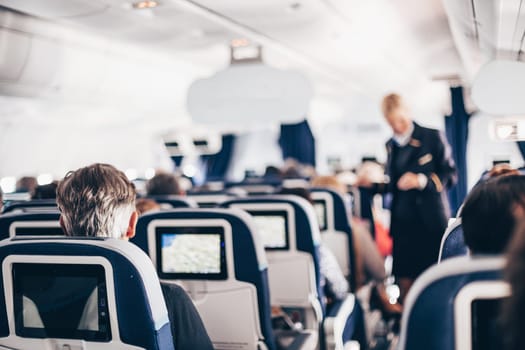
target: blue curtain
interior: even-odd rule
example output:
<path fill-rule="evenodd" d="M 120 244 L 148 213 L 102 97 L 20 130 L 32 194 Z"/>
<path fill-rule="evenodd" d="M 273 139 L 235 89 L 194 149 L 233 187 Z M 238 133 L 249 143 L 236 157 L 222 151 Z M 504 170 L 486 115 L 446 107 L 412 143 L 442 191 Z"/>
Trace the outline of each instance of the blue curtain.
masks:
<path fill-rule="evenodd" d="M 282 124 L 280 130 L 279 146 L 281 147 L 283 159 L 292 158 L 303 164 L 307 164 L 315 166 L 315 140 L 306 119 L 298 124 Z"/>
<path fill-rule="evenodd" d="M 521 154 L 524 160 L 525 160 L 525 141 L 518 141 L 517 144 Z"/>
<path fill-rule="evenodd" d="M 222 148 L 217 154 L 209 155 L 205 155 L 201 157 L 205 165 L 206 171 L 206 181 L 220 181 L 224 180 L 224 178 L 229 168 L 231 161 L 233 153 L 236 136 L 228 133 L 227 135 L 222 135 Z"/>
<path fill-rule="evenodd" d="M 171 158 L 177 168 L 181 166 L 184 156 L 172 156 Z"/>
<path fill-rule="evenodd" d="M 452 154 L 457 167 L 458 175 L 458 183 L 449 192 L 449 197 L 452 213 L 454 216 L 461 205 L 467 193 L 467 163 L 466 158 L 468 134 L 468 126 L 470 115 L 466 112 L 464 103 L 462 87 L 454 87 L 450 89 L 452 106 L 452 111 L 451 115 L 445 117 L 446 136 L 452 148 Z"/>

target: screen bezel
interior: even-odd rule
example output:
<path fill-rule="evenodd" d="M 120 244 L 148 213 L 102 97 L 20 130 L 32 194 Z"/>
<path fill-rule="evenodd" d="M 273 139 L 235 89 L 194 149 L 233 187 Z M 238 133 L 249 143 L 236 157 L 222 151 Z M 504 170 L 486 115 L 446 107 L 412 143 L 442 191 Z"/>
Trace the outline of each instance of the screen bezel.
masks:
<path fill-rule="evenodd" d="M 285 235 L 285 245 L 281 247 L 268 247 L 264 246 L 264 249 L 268 251 L 285 251 L 290 249 L 290 245 L 288 216 L 288 212 L 285 210 L 263 210 L 245 209 L 252 217 L 259 216 L 277 216 L 284 217 Z M 264 245 L 264 240 L 259 232 L 259 234 Z"/>
<path fill-rule="evenodd" d="M 35 227 L 21 226 L 17 226 L 19 227 L 15 227 L 14 232 L 15 230 L 15 236 L 56 236 L 60 237 L 61 236 L 65 236 L 65 234 L 60 226 L 56 227 L 57 226 L 49 227 Z M 60 234 L 56 233 L 50 233 L 45 231 L 51 231 L 60 231 Z M 27 230 L 31 232 L 26 232 L 22 233 L 18 231 L 25 231 Z"/>
<path fill-rule="evenodd" d="M 186 226 L 160 226 L 155 228 L 156 262 L 158 274 L 161 279 L 172 280 L 224 280 L 228 279 L 228 271 L 227 267 L 224 228 L 219 226 L 204 226 L 200 227 Z M 162 234 L 218 234 L 220 237 L 220 272 L 216 273 L 167 273 L 162 270 Z"/>
<path fill-rule="evenodd" d="M 106 275 L 104 266 L 97 264 L 75 264 L 53 263 L 36 263 L 14 262 L 12 265 L 12 291 L 15 331 L 16 335 L 25 338 L 35 338 L 39 339 L 48 338 L 73 339 L 91 342 L 110 342 L 112 339 L 111 324 Z M 98 297 L 98 307 L 99 327 L 105 328 L 105 331 L 82 330 L 78 329 L 51 329 L 28 327 L 24 327 L 23 310 L 23 294 L 17 288 L 17 275 L 25 273 L 30 276 L 35 274 L 44 275 L 69 277 L 84 277 L 97 279 Z"/>
<path fill-rule="evenodd" d="M 319 228 L 322 232 L 323 231 L 327 230 L 328 226 L 328 213 L 327 204 L 326 200 L 322 199 L 314 199 L 313 202 L 316 213 L 317 220 L 319 224 Z M 323 222 L 319 222 L 319 218 L 317 215 L 317 210 L 314 205 L 321 205 L 323 209 L 324 214 L 324 218 Z"/>

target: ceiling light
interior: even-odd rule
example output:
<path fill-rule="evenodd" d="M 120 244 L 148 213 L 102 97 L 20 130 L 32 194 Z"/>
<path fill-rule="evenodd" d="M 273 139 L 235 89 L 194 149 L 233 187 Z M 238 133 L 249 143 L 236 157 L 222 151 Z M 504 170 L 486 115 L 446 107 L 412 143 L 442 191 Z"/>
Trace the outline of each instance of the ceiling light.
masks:
<path fill-rule="evenodd" d="M 39 185 L 46 185 L 52 183 L 53 179 L 53 176 L 50 174 L 41 174 L 37 177 L 37 181 Z"/>
<path fill-rule="evenodd" d="M 149 9 L 157 7 L 160 4 L 156 1 L 152 0 L 146 0 L 142 1 L 136 2 L 132 4 L 133 8 L 138 9 Z"/>
<path fill-rule="evenodd" d="M 249 45 L 249 40 L 245 38 L 236 38 L 238 39 L 233 39 L 231 42 L 231 46 L 234 48 L 241 47 L 245 47 Z"/>

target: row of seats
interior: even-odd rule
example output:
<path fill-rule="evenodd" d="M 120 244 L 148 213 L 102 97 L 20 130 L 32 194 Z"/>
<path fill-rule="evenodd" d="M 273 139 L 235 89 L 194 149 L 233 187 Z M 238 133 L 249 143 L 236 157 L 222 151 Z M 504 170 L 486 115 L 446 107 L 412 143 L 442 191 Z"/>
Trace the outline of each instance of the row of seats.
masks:
<path fill-rule="evenodd" d="M 355 300 L 351 296 L 332 310 L 326 312 L 319 284 L 319 269 L 316 250 L 319 237 L 315 212 L 307 202 L 299 198 L 283 196 L 239 199 L 224 203 L 223 207 L 232 207 L 259 204 L 264 207 L 258 213 L 260 217 L 275 221 L 276 213 L 284 214 L 279 222 L 285 223 L 284 232 L 287 249 L 268 250 L 269 268 L 267 273 L 262 244 L 253 238 L 254 226 L 243 212 L 222 209 L 206 210 L 189 209 L 148 214 L 140 218 L 137 227 L 137 235 L 134 242 L 148 254 L 156 265 L 160 277 L 164 280 L 176 280 L 184 285 L 195 302 L 216 348 L 256 348 L 262 344 L 271 349 L 275 348 L 270 320 L 270 301 L 268 297 L 268 281 L 271 288 L 271 303 L 300 314 L 305 328 L 301 342 L 304 348 L 316 348 L 318 333 L 328 348 L 342 348 L 344 341 L 352 338 L 356 321 L 351 319 Z M 162 260 L 163 244 L 175 237 L 186 237 L 186 244 L 191 243 L 191 235 L 204 243 L 206 239 L 220 243 L 220 249 L 203 251 L 202 259 L 219 251 L 220 267 L 212 272 L 179 274 L 162 270 L 169 264 Z M 31 231 L 36 225 L 45 226 L 41 221 L 57 223 L 59 213 L 13 213 L 0 216 L 0 232 L 9 232 L 9 236 L 25 234 L 12 229 L 13 223 L 28 220 L 38 220 L 25 228 Z M 284 333 L 277 336 L 285 343 L 294 340 L 297 346 L 298 336 Z M 331 226 L 342 225 L 330 215 L 334 205 L 330 203 L 326 212 Z M 347 221 L 344 235 L 349 245 L 351 232 Z M 230 315 L 232 322 L 224 322 L 225 315 Z M 289 262 L 286 255 L 295 257 Z M 242 208 L 256 215 L 250 208 Z M 239 307 L 240 300 L 247 305 Z M 223 311 L 218 311 L 218 304 L 222 307 Z M 290 278 L 297 278 L 292 284 Z"/>

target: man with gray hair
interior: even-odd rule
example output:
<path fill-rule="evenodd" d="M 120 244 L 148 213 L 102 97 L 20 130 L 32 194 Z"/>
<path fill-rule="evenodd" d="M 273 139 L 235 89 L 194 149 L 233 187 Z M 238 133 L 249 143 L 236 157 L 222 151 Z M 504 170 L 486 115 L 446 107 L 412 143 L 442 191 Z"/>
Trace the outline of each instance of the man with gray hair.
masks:
<path fill-rule="evenodd" d="M 135 207 L 136 190 L 133 184 L 129 181 L 124 173 L 107 164 L 94 164 L 68 173 L 58 186 L 57 191 L 57 203 L 61 212 L 60 223 L 67 235 L 72 236 L 105 237 L 128 240 L 134 236 L 138 217 Z M 167 304 L 175 349 L 213 350 L 213 347 L 200 317 L 191 300 L 180 286 L 172 284 L 161 284 L 163 293 Z"/>

